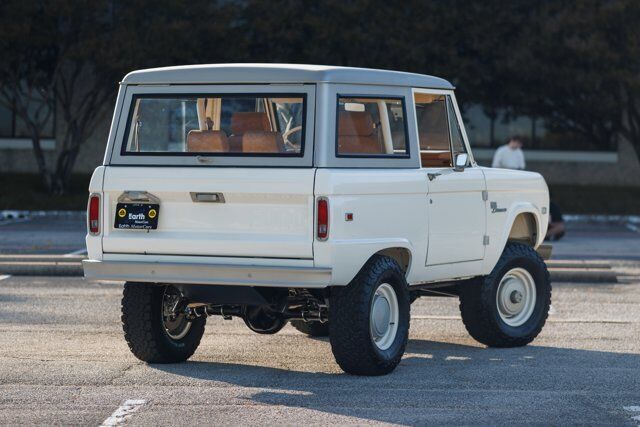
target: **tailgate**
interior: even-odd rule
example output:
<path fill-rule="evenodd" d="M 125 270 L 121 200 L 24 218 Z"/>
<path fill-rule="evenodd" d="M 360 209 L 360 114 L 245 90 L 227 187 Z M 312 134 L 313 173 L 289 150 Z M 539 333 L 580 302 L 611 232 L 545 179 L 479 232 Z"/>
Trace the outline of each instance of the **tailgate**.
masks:
<path fill-rule="evenodd" d="M 116 253 L 284 258 L 312 259 L 313 227 L 313 187 L 315 168 L 216 168 L 172 167 L 111 167 L 106 168 L 103 187 L 104 205 L 103 211 L 109 214 L 104 220 L 103 253 Z M 148 192 L 158 200 L 160 205 L 156 230 L 140 230 L 118 229 L 114 228 L 118 199 L 125 191 Z"/>

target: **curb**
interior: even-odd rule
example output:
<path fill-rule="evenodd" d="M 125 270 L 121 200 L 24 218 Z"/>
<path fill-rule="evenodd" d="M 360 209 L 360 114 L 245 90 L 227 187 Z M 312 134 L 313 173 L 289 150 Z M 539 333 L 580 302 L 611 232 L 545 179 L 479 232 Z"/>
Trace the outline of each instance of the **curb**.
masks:
<path fill-rule="evenodd" d="M 81 261 L 86 257 L 80 255 L 71 255 L 67 256 L 61 255 L 0 255 L 0 273 L 18 276 L 83 276 L 84 274 Z"/>
<path fill-rule="evenodd" d="M 84 275 L 83 269 L 81 263 L 71 262 L 62 263 L 54 262 L 40 262 L 30 263 L 22 262 L 10 263 L 0 262 L 0 272 L 14 276 L 74 276 L 76 277 Z"/>
<path fill-rule="evenodd" d="M 610 269 L 586 269 L 564 268 L 549 268 L 551 282 L 597 283 L 618 283 L 618 273 Z"/>

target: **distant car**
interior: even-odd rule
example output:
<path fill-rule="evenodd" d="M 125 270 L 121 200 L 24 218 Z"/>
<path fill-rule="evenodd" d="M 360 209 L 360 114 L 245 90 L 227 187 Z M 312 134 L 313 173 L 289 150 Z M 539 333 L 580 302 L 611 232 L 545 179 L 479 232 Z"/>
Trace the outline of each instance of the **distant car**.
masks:
<path fill-rule="evenodd" d="M 549 203 L 547 185 L 538 173 L 478 167 L 472 155 L 451 84 L 437 77 L 399 72 L 326 66 L 245 64 L 173 67 L 130 72 L 121 83 L 103 165 L 95 170 L 89 188 L 86 278 L 125 281 L 122 312 L 125 337 L 134 356 L 149 363 L 183 362 L 194 353 L 202 337 L 207 316 L 241 317 L 252 331 L 273 335 L 288 323 L 309 336 L 328 336 L 336 362 L 348 373 L 363 375 L 389 374 L 398 364 L 407 345 L 411 302 L 420 296 L 459 296 L 463 323 L 477 341 L 495 347 L 523 346 L 534 339 L 544 325 L 550 303 L 551 289 L 547 267 L 536 251 L 547 231 Z"/>

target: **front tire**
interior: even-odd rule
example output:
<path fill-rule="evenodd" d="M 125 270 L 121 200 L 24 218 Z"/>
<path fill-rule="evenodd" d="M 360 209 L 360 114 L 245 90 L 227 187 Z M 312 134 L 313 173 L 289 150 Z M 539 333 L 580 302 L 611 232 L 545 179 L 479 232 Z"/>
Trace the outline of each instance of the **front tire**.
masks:
<path fill-rule="evenodd" d="M 391 258 L 383 256 L 373 256 L 347 287 L 333 287 L 330 299 L 329 316 L 329 335 L 333 354 L 340 367 L 347 373 L 358 375 L 382 375 L 392 372 L 400 362 L 407 343 L 410 320 L 410 297 L 404 274 L 397 262 Z"/>
<path fill-rule="evenodd" d="M 460 292 L 460 309 L 464 325 L 471 336 L 479 342 L 491 347 L 514 347 L 523 346 L 533 341 L 542 329 L 546 321 L 551 301 L 551 287 L 549 275 L 545 262 L 534 249 L 527 245 L 516 243 L 508 243 L 500 259 L 489 275 L 461 285 Z"/>
<path fill-rule="evenodd" d="M 175 287 L 143 283 L 134 283 L 126 282 L 124 288 L 122 303 L 122 322 L 126 340 L 132 353 L 139 359 L 148 363 L 172 363 L 183 362 L 193 355 L 198 346 L 203 335 L 206 321 L 204 317 L 188 320 L 182 313 L 176 316 L 168 312 L 182 296 Z"/>

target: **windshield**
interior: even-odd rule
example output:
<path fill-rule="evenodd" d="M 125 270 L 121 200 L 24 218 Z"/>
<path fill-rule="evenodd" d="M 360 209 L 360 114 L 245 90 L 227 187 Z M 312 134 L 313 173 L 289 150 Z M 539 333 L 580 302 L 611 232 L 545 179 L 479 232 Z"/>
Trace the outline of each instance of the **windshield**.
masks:
<path fill-rule="evenodd" d="M 304 94 L 242 94 L 204 95 L 152 95 L 134 96 L 122 155 L 156 155 L 160 154 L 193 155 L 235 155 L 303 156 L 304 147 L 304 116 L 306 98 Z"/>

